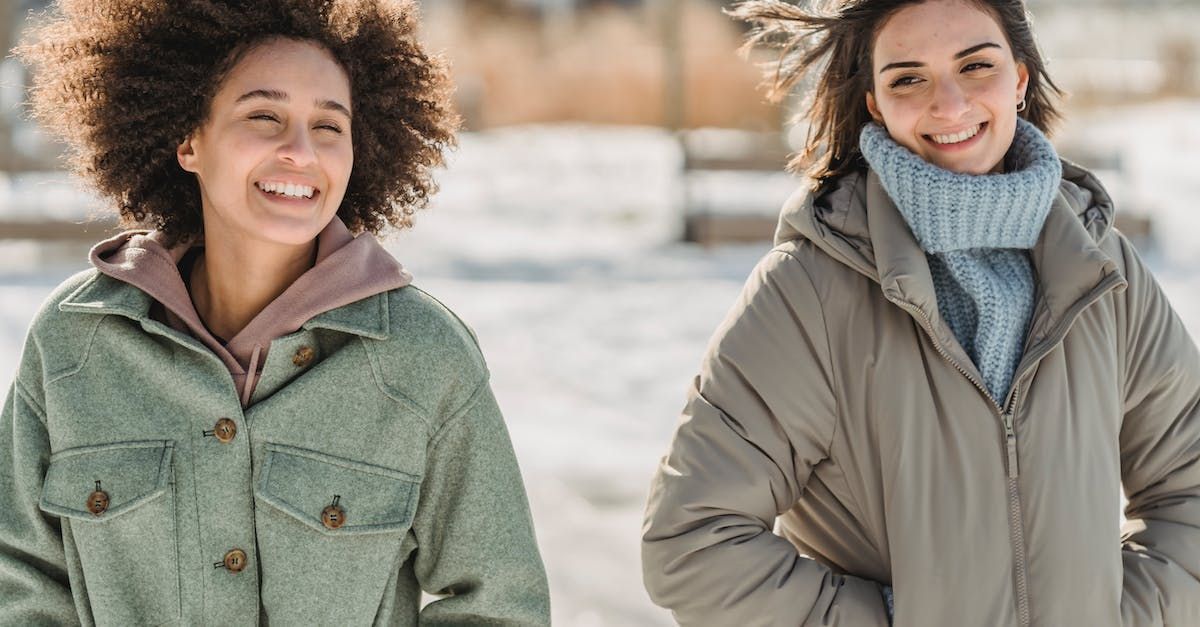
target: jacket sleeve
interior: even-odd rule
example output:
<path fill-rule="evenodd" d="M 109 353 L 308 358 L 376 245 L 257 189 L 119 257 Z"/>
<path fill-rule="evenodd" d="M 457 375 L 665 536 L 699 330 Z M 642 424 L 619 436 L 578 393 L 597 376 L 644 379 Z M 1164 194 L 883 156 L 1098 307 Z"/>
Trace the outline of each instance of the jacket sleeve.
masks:
<path fill-rule="evenodd" d="M 752 274 L 740 298 L 712 340 L 667 453 L 652 482 L 643 531 L 642 554 L 644 582 L 654 602 L 671 610 L 680 625 L 785 625 L 867 627 L 889 624 L 880 584 L 836 572 L 800 554 L 789 541 L 773 533 L 774 520 L 798 500 L 815 465 L 827 456 L 838 417 L 825 323 L 812 281 L 798 260 L 779 250 L 769 253 Z"/>
<path fill-rule="evenodd" d="M 1120 436 L 1122 481 L 1128 501 L 1122 536 L 1124 582 L 1121 609 L 1124 626 L 1200 625 L 1200 353 L 1161 290 L 1128 243 L 1124 241 L 1128 287 L 1125 295 L 1124 414 Z"/>
<path fill-rule="evenodd" d="M 432 441 L 414 527 L 418 543 L 415 572 L 423 591 L 443 597 L 422 608 L 419 625 L 550 625 L 548 584 L 535 538 L 525 490 L 510 439 L 488 382 L 484 380 L 474 391 L 464 407 L 442 425 Z"/>
<path fill-rule="evenodd" d="M 58 519 L 43 513 L 38 507 L 43 479 L 48 466 L 50 453 L 44 411 L 37 404 L 36 395 L 21 383 L 19 374 L 8 392 L 0 418 L 0 625 L 59 625 L 79 623 L 69 584 L 65 553 Z"/>

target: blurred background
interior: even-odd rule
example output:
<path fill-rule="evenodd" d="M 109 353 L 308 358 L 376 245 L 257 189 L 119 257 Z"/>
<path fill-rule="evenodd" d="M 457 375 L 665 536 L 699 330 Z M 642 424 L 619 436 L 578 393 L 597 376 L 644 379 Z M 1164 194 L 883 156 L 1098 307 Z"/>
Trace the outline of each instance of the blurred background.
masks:
<path fill-rule="evenodd" d="M 746 32 L 712 0 L 425 0 L 423 39 L 451 61 L 466 129 L 440 180 L 441 191 L 411 230 L 388 237 L 385 245 L 415 274 L 416 282 L 458 312 L 478 333 L 524 472 L 552 590 L 556 625 L 670 625 L 669 615 L 649 602 L 640 583 L 639 536 L 648 480 L 665 449 L 704 348 L 755 263 L 769 248 L 777 209 L 802 182 L 782 169 L 804 134 L 788 124 L 798 104 L 767 105 L 759 88 L 761 53 L 744 60 L 735 53 Z M 1072 94 L 1065 106 L 1068 121 L 1053 139 L 1063 155 L 1095 170 L 1117 200 L 1118 226 L 1134 238 L 1195 338 L 1200 336 L 1200 28 L 1200 0 L 1035 0 L 1028 2 L 1052 77 Z M 114 232 L 115 221 L 89 191 L 56 168 L 60 151 L 21 116 L 26 70 L 10 56 L 0 61 L 0 382 L 7 390 L 29 321 L 53 286 L 85 267 L 89 245 Z M 45 8 L 45 0 L 0 0 L 0 49 L 8 50 L 19 40 L 28 11 Z"/>

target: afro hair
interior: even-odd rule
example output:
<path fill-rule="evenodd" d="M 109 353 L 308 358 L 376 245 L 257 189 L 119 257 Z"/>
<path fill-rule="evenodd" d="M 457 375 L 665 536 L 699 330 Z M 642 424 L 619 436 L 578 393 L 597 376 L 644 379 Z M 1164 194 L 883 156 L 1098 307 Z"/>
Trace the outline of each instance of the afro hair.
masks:
<path fill-rule="evenodd" d="M 206 121 L 213 97 L 226 74 L 255 46 L 276 37 L 312 41 L 328 50 L 348 73 L 355 116 L 353 136 L 354 167 L 338 214 L 354 234 L 366 231 L 377 235 L 389 224 L 398 229 L 411 226 L 413 212 L 425 206 L 434 190 L 433 171 L 444 164 L 444 152 L 454 146 L 458 119 L 451 108 L 449 75 L 442 60 L 426 53 L 416 39 L 417 9 L 411 0 L 59 0 L 57 10 L 37 16 L 27 42 L 15 52 L 34 72 L 29 104 L 33 118 L 68 146 L 68 167 L 116 205 L 122 227 L 157 227 L 172 241 L 192 240 L 204 232 L 197 178 L 178 165 L 175 148 Z"/>

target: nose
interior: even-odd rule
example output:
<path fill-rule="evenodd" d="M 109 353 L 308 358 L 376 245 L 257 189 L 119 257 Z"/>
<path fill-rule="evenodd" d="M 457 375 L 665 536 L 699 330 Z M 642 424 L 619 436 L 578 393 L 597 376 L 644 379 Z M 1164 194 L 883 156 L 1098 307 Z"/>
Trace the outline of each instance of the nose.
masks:
<path fill-rule="evenodd" d="M 288 133 L 284 142 L 279 147 L 277 154 L 281 159 L 299 167 L 311 165 L 316 162 L 316 152 L 312 139 L 305 128 L 299 127 Z"/>
<path fill-rule="evenodd" d="M 936 87 L 931 105 L 930 114 L 933 118 L 948 120 L 955 120 L 966 114 L 970 108 L 970 104 L 967 94 L 956 81 L 940 81 Z"/>

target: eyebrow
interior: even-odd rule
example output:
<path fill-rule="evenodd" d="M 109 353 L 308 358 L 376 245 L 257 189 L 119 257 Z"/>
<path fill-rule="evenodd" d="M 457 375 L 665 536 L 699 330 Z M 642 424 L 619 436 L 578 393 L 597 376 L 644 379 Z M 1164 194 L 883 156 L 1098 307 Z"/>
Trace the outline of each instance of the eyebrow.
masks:
<path fill-rule="evenodd" d="M 1003 49 L 999 44 L 992 42 L 985 42 L 965 49 L 955 54 L 953 59 L 960 59 L 986 48 L 992 48 Z M 924 63 L 912 61 L 903 61 L 888 64 L 879 70 L 880 74 L 893 69 L 925 67 Z"/>
<path fill-rule="evenodd" d="M 237 98 L 235 105 L 254 98 L 263 98 L 269 100 L 283 102 L 289 102 L 290 98 L 286 92 L 268 89 L 257 89 L 246 93 Z M 345 106 L 333 100 L 316 100 L 315 103 L 319 108 L 339 112 L 346 116 L 349 119 L 353 119 L 350 110 Z"/>

